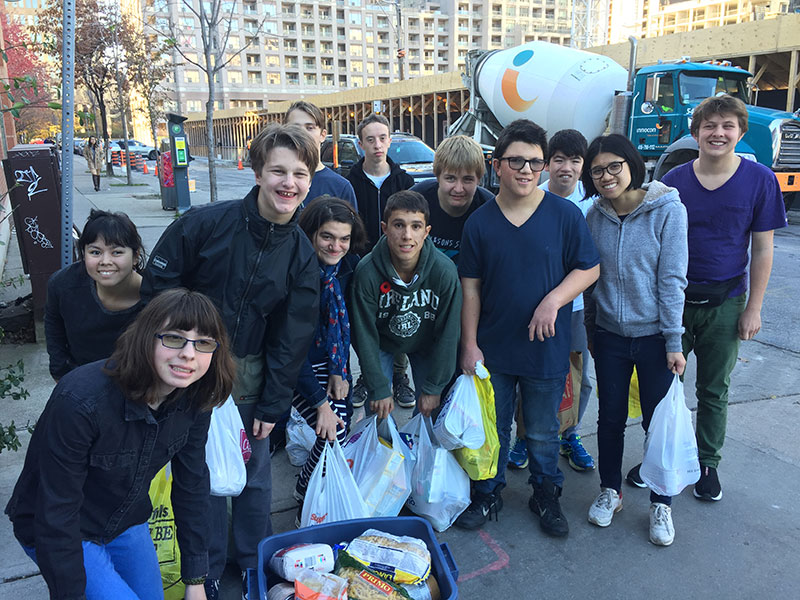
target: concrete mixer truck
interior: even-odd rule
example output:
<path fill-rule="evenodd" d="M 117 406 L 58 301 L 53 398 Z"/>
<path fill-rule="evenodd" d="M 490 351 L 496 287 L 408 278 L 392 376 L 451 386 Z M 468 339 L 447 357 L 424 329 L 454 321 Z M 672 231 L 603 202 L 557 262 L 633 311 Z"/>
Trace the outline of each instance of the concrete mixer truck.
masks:
<path fill-rule="evenodd" d="M 644 67 L 631 73 L 608 57 L 544 42 L 533 42 L 504 50 L 469 52 L 463 77 L 465 85 L 470 91 L 470 108 L 451 127 L 449 135 L 464 134 L 472 137 L 486 148 L 492 148 L 502 128 L 515 119 L 528 118 L 538 123 L 551 133 L 564 128 L 578 129 L 590 141 L 608 129 L 628 136 L 643 156 L 651 177 L 658 178 L 672 168 L 697 156 L 697 144 L 690 135 L 691 111 L 706 97 L 727 92 L 748 104 L 749 128 L 736 150 L 747 159 L 755 160 L 771 168 L 777 174 L 788 210 L 800 190 L 800 115 L 750 105 L 747 79 L 753 74 L 720 61 L 697 63 L 685 59 Z M 635 64 L 635 54 L 632 50 L 631 64 Z"/>

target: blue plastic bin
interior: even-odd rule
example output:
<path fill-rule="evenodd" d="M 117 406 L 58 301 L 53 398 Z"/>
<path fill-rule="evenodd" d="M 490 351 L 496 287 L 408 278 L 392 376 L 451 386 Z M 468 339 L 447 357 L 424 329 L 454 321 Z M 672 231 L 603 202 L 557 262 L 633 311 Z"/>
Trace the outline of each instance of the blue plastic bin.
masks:
<path fill-rule="evenodd" d="M 370 518 L 324 524 L 272 536 L 261 541 L 258 547 L 258 573 L 248 570 L 249 600 L 266 600 L 268 587 L 281 580 L 268 567 L 269 560 L 277 550 L 298 543 L 323 543 L 331 545 L 344 541 L 349 542 L 371 528 L 398 536 L 409 536 L 424 540 L 431 554 L 432 573 L 439 585 L 442 600 L 456 600 L 458 596 L 456 582 L 458 575 L 458 570 L 447 543 L 439 543 L 428 521 L 415 517 Z"/>

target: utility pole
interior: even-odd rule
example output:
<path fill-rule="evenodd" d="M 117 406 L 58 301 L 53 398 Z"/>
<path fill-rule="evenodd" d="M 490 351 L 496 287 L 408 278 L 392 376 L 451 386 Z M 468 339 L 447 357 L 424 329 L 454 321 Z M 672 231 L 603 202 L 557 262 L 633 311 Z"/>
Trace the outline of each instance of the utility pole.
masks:
<path fill-rule="evenodd" d="M 403 40 L 404 40 L 402 24 L 402 18 L 400 0 L 395 0 L 396 15 L 397 21 L 396 30 L 397 38 L 399 77 L 401 81 L 405 79 L 404 69 L 405 51 L 403 47 Z"/>

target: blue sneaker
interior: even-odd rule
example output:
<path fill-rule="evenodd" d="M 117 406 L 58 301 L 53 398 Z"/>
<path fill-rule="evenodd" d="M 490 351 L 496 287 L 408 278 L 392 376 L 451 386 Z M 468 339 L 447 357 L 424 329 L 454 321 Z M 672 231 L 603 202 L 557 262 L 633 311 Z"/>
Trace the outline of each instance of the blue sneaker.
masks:
<path fill-rule="evenodd" d="M 527 448 L 525 440 L 517 437 L 515 440 L 514 444 L 509 452 L 508 465 L 509 468 L 518 469 L 524 469 L 528 466 L 529 462 Z"/>
<path fill-rule="evenodd" d="M 568 439 L 561 438 L 559 451 L 560 455 L 568 458 L 570 466 L 577 471 L 593 470 L 596 466 L 593 458 L 586 450 L 582 444 L 580 435 L 572 434 Z"/>

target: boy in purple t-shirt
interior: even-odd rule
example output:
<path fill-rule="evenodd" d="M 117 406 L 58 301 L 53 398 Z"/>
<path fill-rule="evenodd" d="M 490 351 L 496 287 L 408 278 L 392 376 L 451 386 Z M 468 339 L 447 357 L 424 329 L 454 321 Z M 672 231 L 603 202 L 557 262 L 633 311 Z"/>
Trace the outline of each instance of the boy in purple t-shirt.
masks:
<path fill-rule="evenodd" d="M 671 170 L 661 181 L 667 185 L 677 188 L 688 213 L 689 266 L 684 315 L 683 353 L 687 356 L 693 349 L 697 359 L 697 437 L 701 475 L 694 489 L 695 498 L 717 502 L 723 496 L 717 472 L 725 436 L 730 375 L 737 360 L 740 340 L 751 340 L 761 327 L 761 309 L 773 262 L 773 230 L 787 225 L 783 202 L 776 176 L 766 167 L 735 155 L 735 147 L 747 131 L 748 117 L 744 102 L 727 95 L 705 99 L 694 111 L 690 132 L 698 143 L 700 158 Z M 750 295 L 746 297 L 748 248 L 752 239 L 752 256 L 749 279 Z"/>

